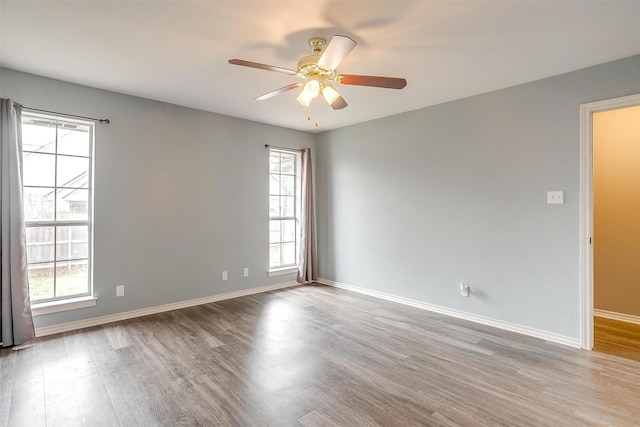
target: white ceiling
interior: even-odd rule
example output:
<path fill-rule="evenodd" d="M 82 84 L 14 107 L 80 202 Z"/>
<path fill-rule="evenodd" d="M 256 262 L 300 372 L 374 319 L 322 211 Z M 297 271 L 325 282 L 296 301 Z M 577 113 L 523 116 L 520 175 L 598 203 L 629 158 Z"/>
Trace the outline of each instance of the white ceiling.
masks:
<path fill-rule="evenodd" d="M 332 1 L 244 1 L 0 1 L 0 66 L 76 83 L 309 132 L 324 131 L 547 77 L 640 53 L 640 1 Z M 300 80 L 293 76 L 227 64 L 228 59 L 237 58 L 295 69 L 298 58 L 311 53 L 306 43 L 310 37 L 330 37 L 335 34 L 347 35 L 359 43 L 338 68 L 340 73 L 405 77 L 409 84 L 402 90 L 349 86 L 337 87 L 350 106 L 334 112 L 320 96 L 307 108 L 297 103 L 295 90 L 264 101 L 253 101 L 254 97 Z"/>

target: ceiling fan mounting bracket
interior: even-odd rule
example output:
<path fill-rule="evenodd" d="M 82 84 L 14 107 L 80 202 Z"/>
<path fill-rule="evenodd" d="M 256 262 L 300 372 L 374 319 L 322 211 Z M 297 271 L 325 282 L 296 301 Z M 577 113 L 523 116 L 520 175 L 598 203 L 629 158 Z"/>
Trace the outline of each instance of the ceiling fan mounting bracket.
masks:
<path fill-rule="evenodd" d="M 322 51 L 326 45 L 326 40 L 322 38 L 311 38 L 308 43 L 314 54 L 319 55 Z"/>

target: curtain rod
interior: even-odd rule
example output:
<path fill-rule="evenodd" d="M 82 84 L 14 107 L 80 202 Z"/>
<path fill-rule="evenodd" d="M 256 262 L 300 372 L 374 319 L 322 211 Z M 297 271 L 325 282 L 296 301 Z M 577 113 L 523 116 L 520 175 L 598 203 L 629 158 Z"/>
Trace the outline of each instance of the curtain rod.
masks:
<path fill-rule="evenodd" d="M 32 111 L 41 112 L 45 113 L 58 114 L 73 118 L 76 118 L 89 120 L 101 123 L 102 124 L 110 124 L 110 120 L 108 119 L 100 119 L 89 117 L 69 114 L 52 111 L 23 106 L 21 107 Z"/>
<path fill-rule="evenodd" d="M 289 151 L 296 152 L 301 152 L 305 150 L 303 149 L 295 149 L 284 147 L 275 146 L 267 144 L 265 144 L 265 148 L 272 148 Z"/>

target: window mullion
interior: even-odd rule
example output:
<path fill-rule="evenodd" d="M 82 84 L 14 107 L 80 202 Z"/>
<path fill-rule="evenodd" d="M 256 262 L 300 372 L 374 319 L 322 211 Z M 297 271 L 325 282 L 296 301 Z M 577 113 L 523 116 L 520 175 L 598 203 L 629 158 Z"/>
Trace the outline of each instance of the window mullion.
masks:
<path fill-rule="evenodd" d="M 279 237 L 280 243 L 280 265 L 285 265 L 284 252 L 284 221 L 280 219 L 280 239 Z"/>
<path fill-rule="evenodd" d="M 70 220 L 66 221 L 31 221 L 25 222 L 25 227 L 45 227 L 50 226 L 48 227 L 57 226 L 88 226 L 90 223 L 90 221 L 84 220 Z"/>
<path fill-rule="evenodd" d="M 280 213 L 280 217 L 282 218 L 283 208 L 284 208 L 283 204 L 282 179 L 283 179 L 282 166 L 283 155 L 284 154 L 280 153 L 279 158 L 279 178 L 278 193 Z M 283 236 L 284 228 L 284 221 L 280 218 L 280 235 L 279 239 L 280 255 L 280 260 L 279 262 L 280 266 L 285 265 L 284 252 Z"/>
<path fill-rule="evenodd" d="M 58 146 L 59 126 L 59 122 L 56 121 L 55 139 L 54 148 L 54 192 L 53 196 L 54 204 L 53 202 L 54 209 L 53 213 L 54 222 L 57 222 L 58 209 L 57 205 L 58 185 Z M 53 223 L 53 294 L 53 298 L 56 298 L 58 294 L 57 283 L 57 225 Z"/>

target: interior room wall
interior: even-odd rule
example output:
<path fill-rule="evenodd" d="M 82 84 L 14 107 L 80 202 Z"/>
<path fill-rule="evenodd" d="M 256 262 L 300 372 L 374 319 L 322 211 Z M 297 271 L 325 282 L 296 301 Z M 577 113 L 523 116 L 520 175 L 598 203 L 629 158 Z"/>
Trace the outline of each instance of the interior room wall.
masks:
<path fill-rule="evenodd" d="M 640 56 L 636 56 L 547 79 L 319 134 L 316 172 L 320 276 L 329 280 L 553 334 L 578 342 L 580 325 L 579 310 L 579 202 L 580 104 L 640 93 Z M 564 204 L 547 204 L 547 191 L 564 191 Z M 471 297 L 460 297 L 459 286 L 464 281 L 471 286 Z"/>
<path fill-rule="evenodd" d="M 636 316 L 640 316 L 640 106 L 595 113 L 593 117 L 594 235 L 594 305 L 596 309 Z"/>
<path fill-rule="evenodd" d="M 98 297 L 97 306 L 36 317 L 36 327 L 55 325 L 295 280 L 295 275 L 267 278 L 268 258 L 268 152 L 263 145 L 270 144 L 295 148 L 315 147 L 314 135 L 305 133 L 58 81 L 3 68 L 0 72 L 0 96 L 12 99 L 28 107 L 93 117 L 111 119 L 110 125 L 96 125 L 94 215 L 94 293 Z M 116 298 L 115 286 L 125 284 L 125 297 Z M 228 271 L 228 281 L 221 281 L 222 270 Z M 249 268 L 249 277 L 242 277 L 245 266 Z"/>

